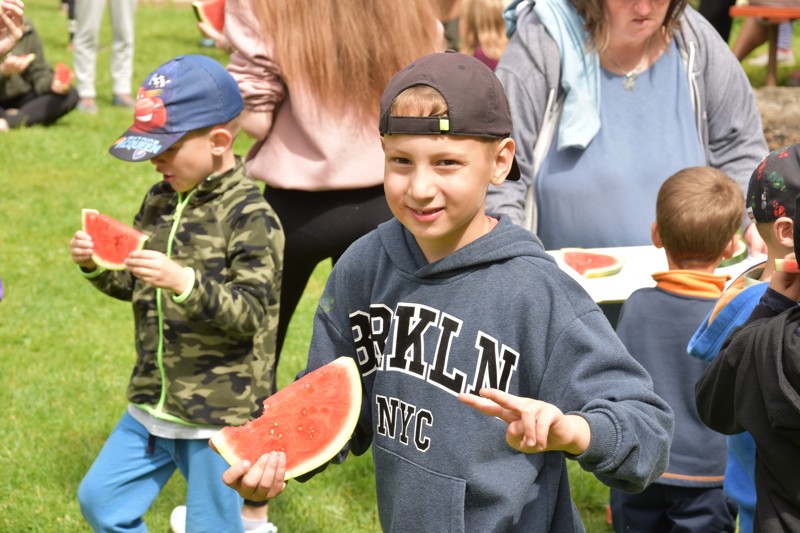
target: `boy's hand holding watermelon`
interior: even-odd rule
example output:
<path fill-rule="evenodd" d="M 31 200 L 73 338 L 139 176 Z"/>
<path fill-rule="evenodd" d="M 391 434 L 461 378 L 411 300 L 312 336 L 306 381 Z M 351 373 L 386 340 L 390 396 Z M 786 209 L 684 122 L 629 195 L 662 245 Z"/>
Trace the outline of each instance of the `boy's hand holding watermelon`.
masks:
<path fill-rule="evenodd" d="M 93 250 L 93 243 L 90 235 L 84 231 L 78 229 L 73 236 L 70 242 L 70 252 L 73 262 L 83 269 L 90 272 L 97 269 L 97 265 L 92 258 Z"/>
<path fill-rule="evenodd" d="M 189 283 L 193 282 L 194 274 L 189 272 L 163 253 L 158 251 L 144 249 L 131 252 L 125 262 L 126 268 L 135 276 L 144 282 L 154 287 L 172 291 L 176 294 L 182 294 L 188 287 Z"/>
<path fill-rule="evenodd" d="M 282 452 L 273 451 L 263 455 L 253 466 L 246 460 L 240 461 L 229 468 L 225 471 L 222 478 L 224 483 L 238 492 L 241 497 L 254 501 L 265 501 L 276 497 L 287 487 L 284 478 L 286 466 L 286 455 Z M 214 444 L 210 443 L 211 447 L 215 449 Z"/>

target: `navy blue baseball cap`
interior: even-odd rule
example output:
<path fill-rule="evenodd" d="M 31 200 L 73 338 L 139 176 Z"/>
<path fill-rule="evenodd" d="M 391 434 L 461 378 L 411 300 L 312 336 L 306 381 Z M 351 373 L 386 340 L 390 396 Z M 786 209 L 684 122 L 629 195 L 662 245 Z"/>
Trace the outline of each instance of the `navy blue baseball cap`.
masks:
<path fill-rule="evenodd" d="M 163 152 L 191 131 L 226 123 L 239 115 L 243 109 L 243 101 L 236 82 L 221 64 L 212 58 L 201 55 L 181 55 L 161 65 L 147 77 L 138 92 L 134 108 L 134 124 L 110 147 L 109 152 L 117 158 L 128 161 L 146 161 Z"/>

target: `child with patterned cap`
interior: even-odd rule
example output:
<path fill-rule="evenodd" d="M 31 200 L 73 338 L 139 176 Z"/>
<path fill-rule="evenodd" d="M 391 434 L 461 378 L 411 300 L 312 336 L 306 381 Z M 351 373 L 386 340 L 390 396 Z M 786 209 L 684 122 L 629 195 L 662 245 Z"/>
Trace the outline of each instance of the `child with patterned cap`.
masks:
<path fill-rule="evenodd" d="M 133 303 L 136 332 L 136 360 L 127 390 L 128 407 L 80 485 L 78 497 L 83 515 L 95 531 L 116 531 L 123 527 L 144 531 L 143 514 L 177 468 L 187 480 L 187 532 L 242 532 L 241 499 L 219 480 L 228 463 L 209 449 L 207 441 L 214 432 L 227 425 L 240 425 L 260 414 L 262 401 L 271 391 L 284 236 L 279 221 L 255 184 L 245 176 L 242 162 L 232 151 L 243 103 L 236 83 L 221 64 L 205 56 L 185 54 L 163 64 L 146 78 L 135 103 L 134 123 L 110 149 L 110 154 L 127 161 L 150 161 L 163 179 L 148 190 L 133 226 L 149 236 L 144 249 L 129 254 L 123 271 L 108 271 L 93 263 L 91 236 L 78 230 L 70 242 L 71 255 L 84 277 L 105 294 Z"/>
<path fill-rule="evenodd" d="M 751 175 L 746 196 L 746 209 L 749 217 L 767 246 L 767 261 L 753 265 L 730 284 L 694 334 L 688 345 L 690 355 L 707 362 L 712 361 L 733 330 L 745 322 L 767 289 L 774 271 L 775 260 L 782 258 L 793 250 L 792 219 L 795 215 L 794 196 L 800 192 L 800 166 L 798 162 L 799 144 L 774 150 L 763 159 Z M 730 435 L 726 438 L 728 457 L 723 487 L 725 492 L 738 506 L 738 526 L 742 533 L 752 533 L 756 501 L 755 476 L 756 446 L 751 435 L 745 431 Z"/>
<path fill-rule="evenodd" d="M 450 51 L 424 56 L 393 76 L 381 99 L 379 129 L 385 154 L 384 189 L 394 217 L 352 245 L 333 268 L 318 306 L 305 373 L 344 355 L 354 358 L 360 370 L 364 391 L 361 417 L 347 448 L 333 461 L 372 450 L 375 467 L 378 509 L 382 530 L 400 532 L 457 531 L 582 531 L 581 519 L 571 499 L 566 459 L 574 460 L 608 485 L 639 491 L 664 472 L 673 427 L 670 406 L 653 392 L 650 377 L 627 352 L 594 302 L 556 263 L 533 234 L 503 217 L 484 212 L 487 187 L 519 178 L 509 109 L 504 90 L 490 68 L 474 57 Z M 252 465 L 244 461 L 231 466 L 222 479 L 246 498 L 269 499 L 284 491 L 285 453 L 272 451 Z"/>
<path fill-rule="evenodd" d="M 800 278 L 797 274 L 774 270 L 774 259 L 779 258 L 794 262 L 800 242 L 797 216 L 800 191 L 800 145 L 796 144 L 770 152 L 751 177 L 747 198 L 747 209 L 770 246 L 768 261 L 764 268 L 770 272 L 769 283 L 763 283 L 756 306 L 749 305 L 751 312 L 723 343 L 717 355 L 696 384 L 696 401 L 700 418 L 711 428 L 728 435 L 747 434 L 755 443 L 748 456 L 740 446 L 738 455 L 749 476 L 740 478 L 740 483 L 751 481 L 755 487 L 754 511 L 746 527 L 763 532 L 800 532 L 800 464 L 796 459 L 800 450 L 800 342 L 798 336 L 800 321 Z M 749 485 L 741 485 L 741 494 L 745 495 Z"/>

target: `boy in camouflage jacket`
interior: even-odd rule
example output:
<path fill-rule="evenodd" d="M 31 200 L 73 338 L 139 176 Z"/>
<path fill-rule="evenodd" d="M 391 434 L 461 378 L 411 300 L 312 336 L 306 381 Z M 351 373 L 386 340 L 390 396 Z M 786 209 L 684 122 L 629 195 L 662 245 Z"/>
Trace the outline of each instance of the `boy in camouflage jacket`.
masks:
<path fill-rule="evenodd" d="M 261 413 L 261 401 L 269 395 L 275 344 L 284 235 L 279 221 L 255 184 L 247 178 L 241 161 L 232 153 L 242 102 L 236 83 L 219 63 L 207 57 L 187 55 L 173 59 L 156 69 L 140 88 L 136 104 L 134 125 L 109 149 L 112 155 L 128 161 L 150 160 L 164 179 L 148 191 L 133 226 L 149 236 L 144 249 L 130 254 L 122 271 L 108 271 L 94 264 L 91 236 L 80 230 L 71 241 L 71 257 L 94 287 L 115 298 L 133 302 L 137 358 L 127 390 L 129 407 L 80 485 L 78 496 L 84 516 L 96 531 L 114 530 L 123 524 L 144 527 L 142 516 L 177 467 L 187 480 L 187 531 L 242 532 L 241 500 L 220 481 L 227 464 L 208 447 L 207 440 L 220 426 L 241 424 Z"/>

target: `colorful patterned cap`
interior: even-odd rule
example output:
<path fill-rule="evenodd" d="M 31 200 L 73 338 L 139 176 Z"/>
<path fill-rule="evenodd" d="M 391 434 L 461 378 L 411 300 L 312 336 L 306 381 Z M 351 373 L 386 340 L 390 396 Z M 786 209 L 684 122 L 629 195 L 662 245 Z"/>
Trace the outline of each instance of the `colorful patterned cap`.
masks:
<path fill-rule="evenodd" d="M 774 150 L 763 159 L 751 176 L 746 199 L 746 207 L 749 218 L 754 222 L 773 222 L 782 216 L 793 218 L 795 213 L 795 200 L 800 191 L 800 144 L 794 144 Z"/>
<path fill-rule="evenodd" d="M 147 77 L 138 92 L 134 109 L 134 124 L 110 147 L 109 152 L 116 157 L 128 161 L 146 161 L 165 151 L 189 132 L 229 122 L 240 114 L 243 108 L 243 101 L 236 82 L 221 64 L 212 58 L 201 55 L 182 55 L 161 65 Z"/>

